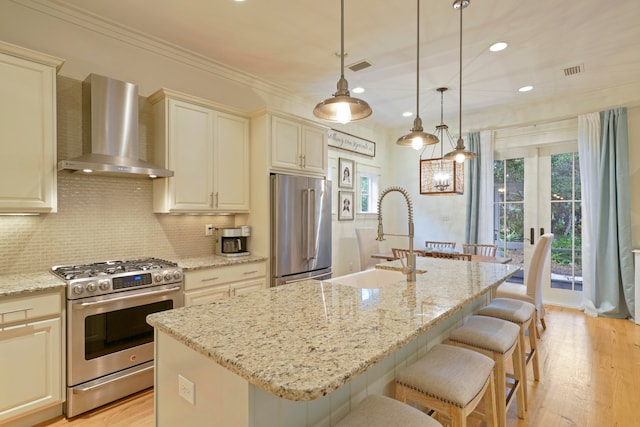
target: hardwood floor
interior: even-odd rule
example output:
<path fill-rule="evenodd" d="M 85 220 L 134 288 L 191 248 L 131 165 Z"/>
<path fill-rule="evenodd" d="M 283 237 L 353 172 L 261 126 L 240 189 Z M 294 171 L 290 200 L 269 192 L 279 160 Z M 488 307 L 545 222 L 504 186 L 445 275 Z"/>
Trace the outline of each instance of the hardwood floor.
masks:
<path fill-rule="evenodd" d="M 518 420 L 514 404 L 508 414 L 508 427 L 549 427 L 564 426 L 601 427 L 605 426 L 630 427 L 640 425 L 638 410 L 640 406 L 640 327 L 627 320 L 588 317 L 576 310 L 548 306 L 546 316 L 547 330 L 541 335 L 540 348 L 542 378 L 538 383 L 533 382 L 529 373 L 529 406 L 525 420 Z M 69 420 L 60 417 L 37 426 L 42 427 L 80 426 L 84 427 L 119 426 L 149 427 L 154 425 L 153 406 L 153 390 L 148 390 Z"/>
<path fill-rule="evenodd" d="M 115 402 L 77 416 L 71 419 L 67 419 L 63 417 L 59 417 L 37 425 L 33 427 L 59 427 L 63 426 L 72 427 L 154 427 L 154 414 L 153 389 L 148 389 L 119 400 Z"/>

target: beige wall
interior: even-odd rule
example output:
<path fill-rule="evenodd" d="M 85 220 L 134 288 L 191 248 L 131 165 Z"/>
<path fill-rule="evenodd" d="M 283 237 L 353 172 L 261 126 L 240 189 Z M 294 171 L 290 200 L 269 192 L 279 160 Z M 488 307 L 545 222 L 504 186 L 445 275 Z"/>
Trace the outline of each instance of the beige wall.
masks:
<path fill-rule="evenodd" d="M 631 187 L 631 214 L 632 236 L 632 243 L 634 248 L 640 248 L 640 105 L 639 107 L 629 108 L 628 113 L 629 147 L 630 189 Z"/>

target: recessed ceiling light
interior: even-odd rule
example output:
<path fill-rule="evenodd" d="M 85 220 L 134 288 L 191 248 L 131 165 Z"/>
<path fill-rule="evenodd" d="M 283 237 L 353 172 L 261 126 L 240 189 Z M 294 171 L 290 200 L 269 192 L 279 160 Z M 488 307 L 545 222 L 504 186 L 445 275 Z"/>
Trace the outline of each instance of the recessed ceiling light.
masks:
<path fill-rule="evenodd" d="M 508 45 L 506 42 L 497 42 L 490 46 L 489 50 L 493 52 L 497 52 L 505 49 Z"/>
<path fill-rule="evenodd" d="M 527 92 L 532 90 L 533 88 L 533 86 L 529 86 L 531 85 L 527 86 L 524 86 L 518 89 L 519 92 Z"/>
<path fill-rule="evenodd" d="M 402 113 L 402 116 L 405 117 L 409 117 L 413 116 L 413 113 L 409 111 Z"/>
<path fill-rule="evenodd" d="M 364 92 L 365 90 L 365 89 L 361 87 L 357 87 L 352 90 L 355 93 L 359 94 Z"/>

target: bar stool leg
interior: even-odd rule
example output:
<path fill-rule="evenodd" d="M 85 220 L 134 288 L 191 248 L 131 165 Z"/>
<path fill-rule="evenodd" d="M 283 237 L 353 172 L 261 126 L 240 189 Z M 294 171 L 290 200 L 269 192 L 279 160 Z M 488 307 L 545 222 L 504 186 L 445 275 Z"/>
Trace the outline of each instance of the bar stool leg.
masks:
<path fill-rule="evenodd" d="M 483 398 L 483 403 L 485 414 L 485 422 L 488 427 L 498 427 L 497 415 L 495 409 L 497 407 L 496 400 L 496 387 L 495 376 L 492 371 L 491 376 L 489 383 L 488 389 Z"/>
<path fill-rule="evenodd" d="M 517 414 L 518 418 L 523 419 L 525 416 L 525 412 L 527 407 L 526 400 L 526 391 L 527 385 L 526 381 L 524 355 L 524 349 L 521 345 L 519 339 L 512 357 L 514 374 L 514 378 L 520 383 L 516 390 L 517 408 Z"/>
<path fill-rule="evenodd" d="M 537 345 L 537 313 L 534 312 L 531 320 L 528 326 L 528 331 L 530 346 L 530 352 L 528 358 L 532 358 L 533 371 L 535 380 L 538 381 L 540 380 L 540 371 L 538 354 Z M 524 349 L 522 353 L 527 353 Z"/>

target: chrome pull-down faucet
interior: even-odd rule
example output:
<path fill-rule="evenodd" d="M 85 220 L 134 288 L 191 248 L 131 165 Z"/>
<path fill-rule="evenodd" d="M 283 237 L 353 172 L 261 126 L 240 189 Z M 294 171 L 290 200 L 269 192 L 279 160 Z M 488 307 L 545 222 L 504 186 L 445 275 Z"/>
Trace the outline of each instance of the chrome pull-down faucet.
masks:
<path fill-rule="evenodd" d="M 382 191 L 378 200 L 378 211 L 377 215 L 378 221 L 378 236 L 376 240 L 383 242 L 385 234 L 383 230 L 382 217 L 382 200 L 388 193 L 396 191 L 401 193 L 404 197 L 406 201 L 408 210 L 408 234 L 406 235 L 386 233 L 387 235 L 406 236 L 409 238 L 409 253 L 406 264 L 405 266 L 404 259 L 400 258 L 403 268 L 402 272 L 407 275 L 407 282 L 416 282 L 416 259 L 413 247 L 414 232 L 413 213 L 413 206 L 408 192 L 402 188 L 393 186 Z"/>

